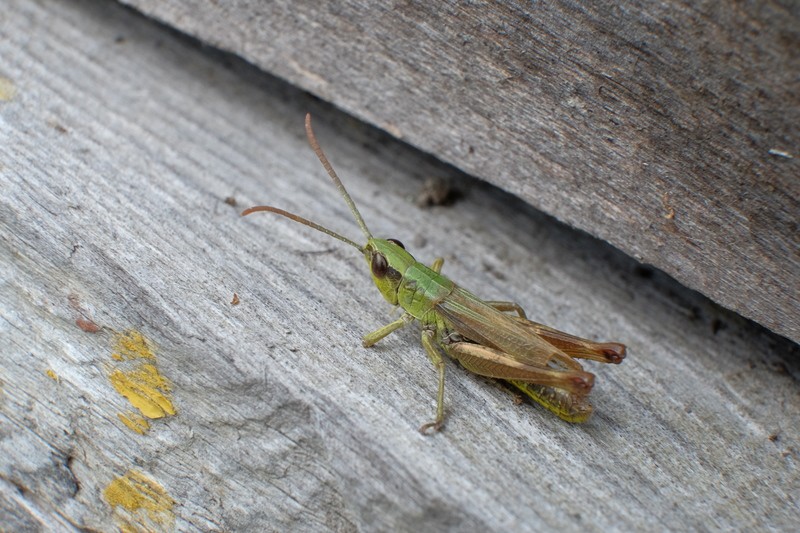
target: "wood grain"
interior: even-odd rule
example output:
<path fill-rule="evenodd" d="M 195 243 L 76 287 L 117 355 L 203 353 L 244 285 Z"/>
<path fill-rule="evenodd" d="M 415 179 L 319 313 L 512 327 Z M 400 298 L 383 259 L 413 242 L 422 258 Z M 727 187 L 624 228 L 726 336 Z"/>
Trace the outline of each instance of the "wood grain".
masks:
<path fill-rule="evenodd" d="M 800 356 L 797 346 L 724 309 L 585 233 L 572 230 L 505 193 L 456 173 L 464 197 L 452 206 L 419 209 L 414 202 L 427 177 L 454 175 L 451 169 L 235 58 L 200 46 L 109 1 L 49 0 L 10 3 L 0 19 L 0 75 L 14 86 L 13 98 L 0 103 L 0 514 L 7 531 L 111 531 L 130 523 L 159 530 L 253 531 L 487 531 L 708 529 L 789 530 L 798 522 L 798 442 L 800 423 Z M 303 114 L 310 109 L 316 118 L 317 135 L 375 233 L 399 238 L 425 263 L 443 254 L 446 274 L 486 298 L 519 300 L 534 319 L 586 337 L 627 342 L 630 356 L 620 367 L 590 366 L 597 373 L 596 416 L 586 425 L 568 425 L 533 404 L 518 405 L 503 387 L 448 364 L 445 431 L 427 439 L 415 430 L 434 413 L 436 378 L 412 327 L 367 350 L 360 346 L 360 336 L 389 321 L 391 314 L 370 282 L 362 260 L 340 243 L 279 218 L 239 218 L 241 207 L 268 202 L 300 213 L 354 238 L 359 232 L 303 138 Z M 111 381 L 116 370 L 137 378 L 143 400 L 169 399 L 172 407 L 144 417 Z M 148 364 L 170 383 L 146 391 Z"/>
<path fill-rule="evenodd" d="M 232 52 L 470 174 L 501 187 L 560 220 L 602 238 L 640 261 L 657 266 L 690 288 L 800 343 L 800 73 L 800 3 L 765 0 L 738 3 L 665 1 L 654 3 L 608 0 L 596 2 L 425 2 L 358 0 L 342 2 L 282 1 L 122 0 L 210 44 Z"/>

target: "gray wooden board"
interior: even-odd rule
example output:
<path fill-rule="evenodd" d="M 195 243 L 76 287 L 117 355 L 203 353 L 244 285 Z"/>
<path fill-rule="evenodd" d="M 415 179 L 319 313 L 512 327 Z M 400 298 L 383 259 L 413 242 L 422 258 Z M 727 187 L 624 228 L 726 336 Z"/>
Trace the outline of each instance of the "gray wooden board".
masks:
<path fill-rule="evenodd" d="M 461 169 L 505 189 L 559 219 L 609 241 L 633 257 L 658 267 L 688 286 L 800 343 L 800 77 L 800 3 L 759 0 L 733 5 L 727 2 L 631 1 L 392 2 L 355 0 L 345 2 L 232 0 L 122 0 L 188 33 L 236 54 Z"/>
<path fill-rule="evenodd" d="M 157 483 L 176 502 L 163 529 L 236 531 L 625 530 L 696 529 L 789 530 L 800 521 L 798 469 L 800 414 L 800 359 L 797 346 L 728 311 L 586 234 L 574 231 L 504 193 L 461 176 L 466 196 L 453 206 L 421 210 L 412 203 L 425 178 L 456 172 L 232 57 L 204 48 L 113 3 L 81 0 L 11 2 L 0 20 L 0 74 L 17 93 L 0 104 L 0 360 L 0 513 L 3 530 L 115 530 L 126 513 L 108 504 L 103 491 L 116 478 L 133 469 Z M 446 274 L 486 298 L 519 300 L 535 319 L 580 335 L 628 343 L 630 357 L 620 366 L 587 365 L 597 376 L 595 417 L 585 425 L 569 425 L 536 405 L 517 405 L 508 390 L 448 363 L 445 431 L 423 438 L 416 429 L 434 415 L 436 380 L 413 327 L 393 335 L 371 350 L 360 347 L 360 336 L 390 320 L 390 311 L 370 282 L 362 259 L 345 245 L 289 221 L 266 215 L 242 220 L 240 207 L 265 202 L 287 208 L 357 238 L 359 232 L 304 139 L 302 120 L 307 109 L 315 113 L 318 136 L 375 234 L 399 237 L 426 262 L 444 255 Z M 172 382 L 176 416 L 152 420 L 149 434 L 135 434 L 116 417 L 132 407 L 109 383 L 113 336 L 131 328 L 151 339 L 160 373 Z M 90 319 L 103 328 L 93 334 L 78 327 L 76 319 Z M 235 196 L 237 209 L 223 202 Z"/>

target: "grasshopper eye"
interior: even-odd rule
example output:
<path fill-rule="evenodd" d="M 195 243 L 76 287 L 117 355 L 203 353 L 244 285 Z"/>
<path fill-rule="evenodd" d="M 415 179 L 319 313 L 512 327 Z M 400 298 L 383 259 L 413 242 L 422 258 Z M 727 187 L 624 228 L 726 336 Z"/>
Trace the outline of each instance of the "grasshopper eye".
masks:
<path fill-rule="evenodd" d="M 371 263 L 371 270 L 373 274 L 376 278 L 382 278 L 386 276 L 388 269 L 388 263 L 384 255 L 379 253 L 377 253 L 372 256 Z"/>
<path fill-rule="evenodd" d="M 398 246 L 403 249 L 405 249 L 405 246 L 399 240 L 393 239 L 387 239 L 387 241 L 392 243 Z"/>

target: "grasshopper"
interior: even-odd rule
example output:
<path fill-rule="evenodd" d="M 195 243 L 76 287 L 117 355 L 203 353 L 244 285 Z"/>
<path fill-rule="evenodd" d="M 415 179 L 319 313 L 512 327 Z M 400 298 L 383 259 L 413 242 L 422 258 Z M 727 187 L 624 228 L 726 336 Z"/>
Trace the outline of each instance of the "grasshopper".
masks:
<path fill-rule="evenodd" d="M 242 211 L 242 216 L 261 211 L 276 213 L 329 235 L 356 248 L 364 257 L 369 267 L 373 281 L 386 301 L 404 310 L 400 318 L 363 337 L 363 347 L 370 347 L 390 334 L 416 320 L 422 326 L 421 343 L 438 373 L 436 419 L 419 427 L 421 434 L 440 430 L 444 421 L 445 364 L 442 352 L 456 360 L 467 370 L 480 375 L 506 381 L 565 421 L 577 423 L 588 421 L 593 409 L 587 398 L 594 384 L 594 375 L 585 371 L 576 359 L 587 359 L 607 363 L 620 363 L 625 357 L 626 345 L 614 342 L 599 343 L 577 337 L 529 320 L 520 304 L 504 301 L 484 301 L 441 274 L 444 259 L 438 257 L 430 268 L 417 261 L 398 240 L 373 238 L 356 206 L 323 152 L 312 129 L 311 116 L 306 114 L 305 127 L 309 143 L 345 201 L 367 240 L 364 246 L 302 217 L 272 206 L 256 206 Z"/>

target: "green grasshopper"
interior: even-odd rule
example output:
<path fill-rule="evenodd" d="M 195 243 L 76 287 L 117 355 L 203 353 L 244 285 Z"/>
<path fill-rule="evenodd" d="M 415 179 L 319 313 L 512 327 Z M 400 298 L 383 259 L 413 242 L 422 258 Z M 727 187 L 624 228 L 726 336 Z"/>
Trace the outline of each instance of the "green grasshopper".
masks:
<path fill-rule="evenodd" d="M 393 332 L 416 320 L 422 325 L 421 343 L 438 373 L 438 386 L 436 419 L 420 427 L 420 433 L 440 431 L 444 420 L 445 364 L 441 352 L 457 360 L 464 368 L 476 374 L 507 381 L 531 398 L 566 421 L 577 423 L 588 421 L 593 409 L 587 398 L 594 384 L 594 375 L 585 371 L 576 359 L 588 359 L 606 363 L 619 363 L 624 359 L 626 347 L 618 342 L 598 343 L 570 335 L 527 319 L 521 306 L 513 302 L 482 300 L 440 274 L 444 259 L 438 257 L 430 268 L 417 261 L 398 240 L 373 238 L 361 215 L 318 143 L 311 126 L 311 115 L 306 114 L 305 125 L 308 141 L 351 211 L 367 240 L 364 246 L 302 217 L 271 206 L 255 206 L 242 212 L 242 216 L 261 211 L 276 213 L 329 235 L 358 249 L 365 258 L 376 286 L 388 302 L 405 310 L 400 318 L 363 337 L 363 347 L 370 347 Z"/>

